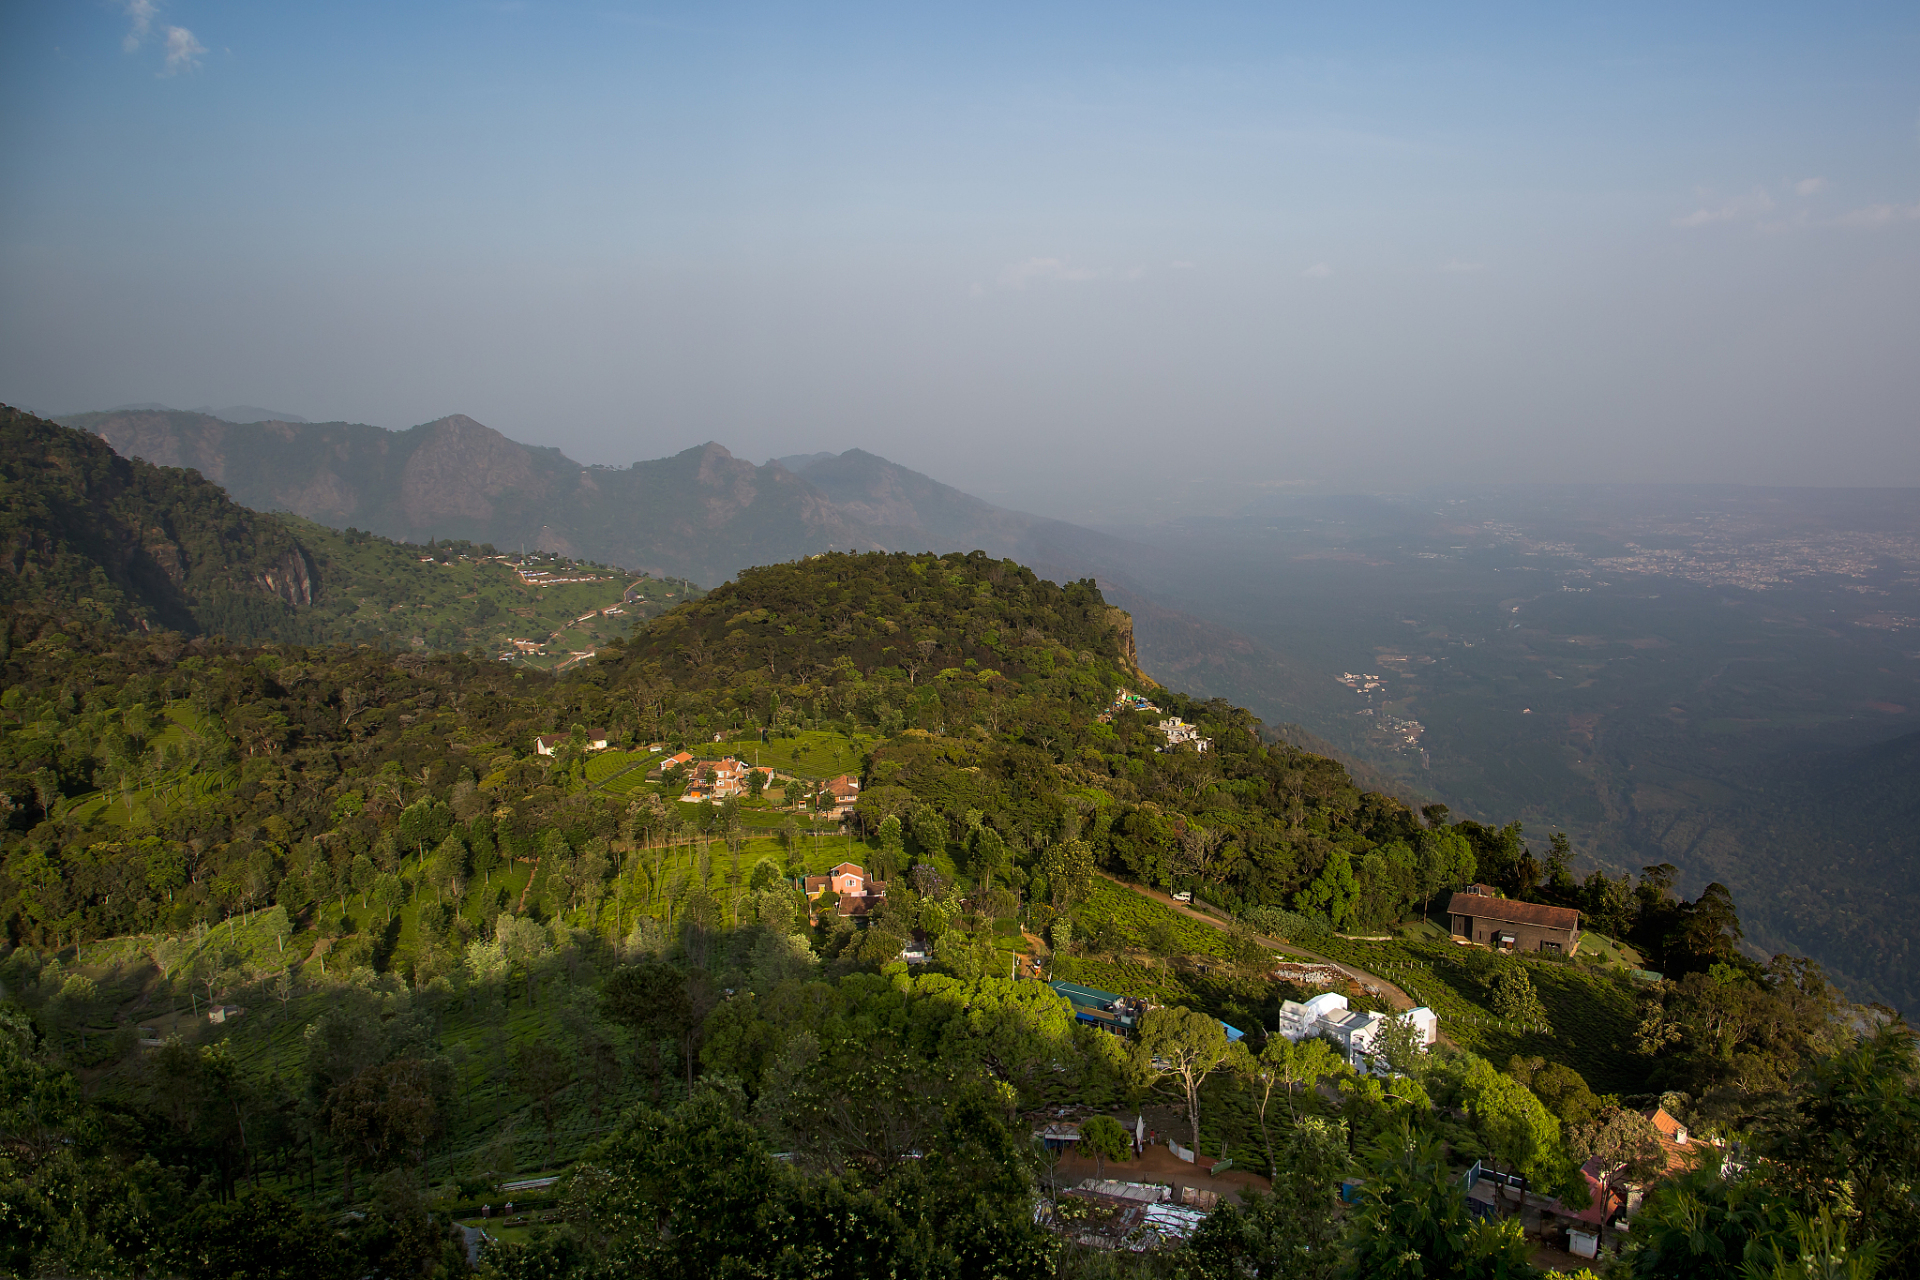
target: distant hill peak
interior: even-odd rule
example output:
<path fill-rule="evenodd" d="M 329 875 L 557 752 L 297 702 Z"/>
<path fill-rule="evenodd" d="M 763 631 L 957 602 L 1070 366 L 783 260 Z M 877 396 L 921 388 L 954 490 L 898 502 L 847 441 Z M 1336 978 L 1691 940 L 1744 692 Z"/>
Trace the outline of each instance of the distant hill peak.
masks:
<path fill-rule="evenodd" d="M 806 469 L 814 464 L 831 460 L 838 456 L 828 451 L 809 454 L 799 454 L 769 459 L 768 465 L 780 467 L 797 476 L 802 474 Z"/>
<path fill-rule="evenodd" d="M 284 411 L 249 405 L 235 405 L 219 409 L 203 407 L 193 411 L 239 425 L 244 425 L 272 421 L 300 424 L 308 424 L 311 419 Z"/>
<path fill-rule="evenodd" d="M 506 438 L 498 432 L 463 413 L 453 413 L 423 424 L 423 428 L 441 432 L 476 432 Z"/>

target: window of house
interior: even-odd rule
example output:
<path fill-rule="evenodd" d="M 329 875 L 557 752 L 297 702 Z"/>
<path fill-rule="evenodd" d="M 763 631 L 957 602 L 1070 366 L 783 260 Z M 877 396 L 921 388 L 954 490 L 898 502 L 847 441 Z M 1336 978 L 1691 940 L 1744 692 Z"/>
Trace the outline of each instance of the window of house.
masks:
<path fill-rule="evenodd" d="M 1543 940 L 1540 944 L 1540 950 L 1544 952 L 1553 952 L 1557 953 L 1562 951 L 1562 947 L 1558 942 L 1547 940 Z"/>

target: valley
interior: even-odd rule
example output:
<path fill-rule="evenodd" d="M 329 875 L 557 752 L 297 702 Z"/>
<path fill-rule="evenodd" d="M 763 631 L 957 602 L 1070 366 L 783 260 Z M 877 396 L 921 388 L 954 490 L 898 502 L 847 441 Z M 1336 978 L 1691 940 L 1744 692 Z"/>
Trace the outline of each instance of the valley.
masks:
<path fill-rule="evenodd" d="M 1212 686 L 1275 719 L 1291 719 L 1411 789 L 1472 815 L 1516 814 L 1531 832 L 1565 830 L 1582 857 L 1622 871 L 1670 861 L 1690 884 L 1719 880 L 1733 888 L 1757 950 L 1795 949 L 1818 958 L 1865 996 L 1904 1006 L 1916 1000 L 1900 917 L 1920 889 L 1907 800 L 1892 763 L 1920 721 L 1920 635 L 1898 620 L 1920 610 L 1920 520 L 1910 495 L 1643 491 L 1389 499 L 1293 499 L 1260 513 L 1131 532 L 1183 566 L 1142 584 L 1173 607 L 1216 619 L 1285 653 L 1296 669 L 1328 673 L 1311 696 L 1274 696 L 1245 674 L 1227 672 Z M 1835 805 L 1813 778 L 1850 777 L 1865 805 Z"/>

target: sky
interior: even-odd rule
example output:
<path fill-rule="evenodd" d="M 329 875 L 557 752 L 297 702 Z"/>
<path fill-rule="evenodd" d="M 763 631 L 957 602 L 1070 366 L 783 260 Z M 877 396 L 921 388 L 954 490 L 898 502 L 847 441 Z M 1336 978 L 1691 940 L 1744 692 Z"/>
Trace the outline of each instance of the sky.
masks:
<path fill-rule="evenodd" d="M 1920 483 L 1920 6 L 1831 4 L 869 5 L 13 0 L 0 20 L 0 400 L 52 414 L 152 401 L 182 407 L 241 404 L 400 428 L 456 412 L 586 462 L 625 464 L 715 439 L 746 458 L 863 447 L 1010 506 L 1084 516 L 1174 487 L 1200 496 L 1295 485 L 1393 489 L 1433 483 L 1649 481 L 1843 485 Z"/>

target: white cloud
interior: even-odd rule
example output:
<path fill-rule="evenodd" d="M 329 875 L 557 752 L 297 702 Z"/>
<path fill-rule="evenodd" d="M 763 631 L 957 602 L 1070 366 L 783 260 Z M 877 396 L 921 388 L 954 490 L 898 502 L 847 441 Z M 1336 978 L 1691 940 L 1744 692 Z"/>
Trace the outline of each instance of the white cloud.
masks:
<path fill-rule="evenodd" d="M 1797 194 L 1804 197 L 1813 195 L 1824 189 L 1827 185 L 1827 180 L 1823 177 L 1816 176 L 1803 179 L 1796 183 L 1794 188 Z"/>
<path fill-rule="evenodd" d="M 199 67 L 199 58 L 208 51 L 187 28 L 175 26 L 167 27 L 165 47 L 165 63 L 162 75 L 173 75 Z"/>
<path fill-rule="evenodd" d="M 1475 273 L 1485 269 L 1486 264 L 1482 262 L 1467 261 L 1456 258 L 1441 265 L 1437 270 L 1447 273 Z"/>
<path fill-rule="evenodd" d="M 1325 262 L 1320 262 L 1306 268 L 1302 273 L 1304 278 L 1313 279 L 1324 279 L 1330 277 L 1334 274 L 1332 266 Z"/>
<path fill-rule="evenodd" d="M 1881 203 L 1854 210 L 1836 219 L 1837 226 L 1872 229 L 1909 221 L 1920 220 L 1920 204 L 1905 206 Z"/>
<path fill-rule="evenodd" d="M 129 20 L 129 29 L 123 41 L 123 49 L 130 53 L 136 50 L 150 33 L 153 21 L 157 14 L 157 7 L 153 0 L 126 0 L 124 7 L 125 14 Z"/>
<path fill-rule="evenodd" d="M 1687 230 L 1719 223 L 1760 216 L 1773 208 L 1773 199 L 1763 191 L 1757 190 L 1751 194 L 1738 197 L 1711 208 L 1705 206 L 1674 220 L 1673 225 Z"/>

